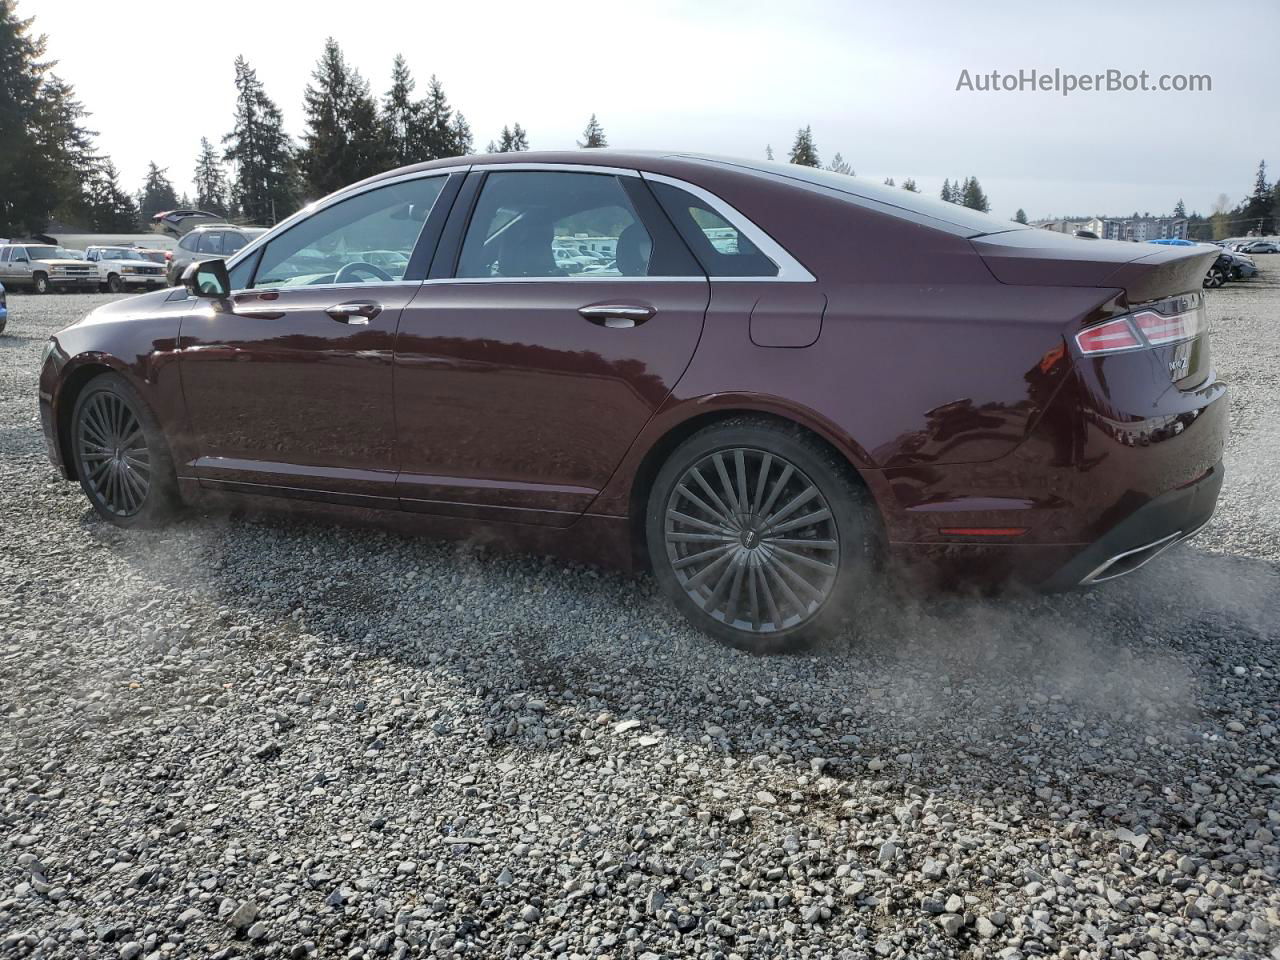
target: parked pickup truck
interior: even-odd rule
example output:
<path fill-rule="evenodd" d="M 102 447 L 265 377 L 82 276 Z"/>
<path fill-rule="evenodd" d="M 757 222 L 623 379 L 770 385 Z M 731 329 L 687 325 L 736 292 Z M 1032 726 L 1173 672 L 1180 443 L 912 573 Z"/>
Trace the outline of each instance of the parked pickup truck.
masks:
<path fill-rule="evenodd" d="M 97 266 L 97 278 L 100 289 L 118 293 L 130 288 L 147 289 L 166 285 L 165 265 L 158 264 L 138 250 L 125 247 L 101 246 L 89 246 L 86 251 L 86 259 Z"/>
<path fill-rule="evenodd" d="M 98 271 L 96 265 L 78 258 L 69 251 L 52 244 L 0 244 L 0 282 L 10 289 L 28 288 L 41 295 L 53 289 L 71 289 L 94 290 L 98 288 Z"/>

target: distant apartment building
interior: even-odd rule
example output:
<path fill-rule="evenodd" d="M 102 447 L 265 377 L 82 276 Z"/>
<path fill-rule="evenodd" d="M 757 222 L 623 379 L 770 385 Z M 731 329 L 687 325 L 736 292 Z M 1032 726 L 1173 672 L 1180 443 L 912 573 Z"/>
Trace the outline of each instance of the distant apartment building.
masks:
<path fill-rule="evenodd" d="M 1086 219 L 1057 219 L 1037 221 L 1032 225 L 1040 228 L 1068 234 L 1073 234 L 1079 231 L 1088 231 L 1101 238 L 1137 242 L 1170 238 L 1187 239 L 1188 223 L 1186 218 L 1162 217 L 1142 217 L 1120 218 L 1093 217 Z"/>

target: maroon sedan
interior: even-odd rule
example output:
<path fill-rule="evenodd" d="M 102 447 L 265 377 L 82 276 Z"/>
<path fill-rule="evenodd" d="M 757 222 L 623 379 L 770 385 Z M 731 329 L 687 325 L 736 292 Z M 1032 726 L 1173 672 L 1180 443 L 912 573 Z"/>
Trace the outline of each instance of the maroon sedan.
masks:
<path fill-rule="evenodd" d="M 401 529 L 486 540 L 629 568 L 649 565 L 678 608 L 715 637 L 756 650 L 781 650 L 833 628 L 886 568 L 935 584 L 1016 579 L 1051 589 L 1098 582 L 1132 571 L 1209 520 L 1221 485 L 1228 403 L 1211 362 L 1200 281 L 1218 251 L 1088 240 L 1027 228 L 903 191 L 811 168 L 693 156 L 593 151 L 461 158 L 404 168 L 358 184 L 309 207 L 230 258 L 192 265 L 183 287 L 110 303 L 52 338 L 44 356 L 39 399 L 50 456 L 66 478 L 78 480 L 99 515 L 123 527 L 154 525 L 185 503 L 241 500 L 358 517 L 394 517 Z"/>

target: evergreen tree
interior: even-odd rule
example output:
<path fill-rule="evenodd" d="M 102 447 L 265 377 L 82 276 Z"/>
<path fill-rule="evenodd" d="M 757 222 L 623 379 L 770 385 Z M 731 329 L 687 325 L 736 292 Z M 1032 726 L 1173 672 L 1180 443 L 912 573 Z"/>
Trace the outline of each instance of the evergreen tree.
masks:
<path fill-rule="evenodd" d="M 893 177 L 888 177 L 883 181 L 886 186 L 892 187 L 896 185 Z"/>
<path fill-rule="evenodd" d="M 1261 160 L 1257 169 L 1253 190 L 1242 206 L 1236 212 L 1239 219 L 1249 221 L 1242 225 L 1250 230 L 1254 230 L 1263 235 L 1273 232 L 1273 206 L 1272 185 L 1267 181 L 1265 160 Z"/>
<path fill-rule="evenodd" d="M 395 166 L 402 166 L 422 160 L 420 152 L 424 138 L 421 128 L 423 115 L 423 105 L 412 98 L 416 84 L 402 55 L 397 54 L 393 62 L 391 87 L 383 98 L 382 115 L 382 124 L 388 152 L 388 162 Z"/>
<path fill-rule="evenodd" d="M 324 49 L 304 93 L 304 110 L 308 125 L 299 159 L 308 192 L 316 196 L 321 196 L 381 171 L 387 164 L 385 133 L 368 82 L 355 70 L 348 67 L 336 41 L 331 37 L 326 40 Z"/>
<path fill-rule="evenodd" d="M 949 179 L 944 179 L 940 194 L 940 199 L 946 202 L 955 202 L 955 191 Z"/>
<path fill-rule="evenodd" d="M 915 180 L 912 178 L 907 178 L 901 186 L 905 190 L 909 192 L 918 193 L 920 192 Z"/>
<path fill-rule="evenodd" d="M 517 123 L 512 127 L 504 126 L 501 133 L 500 138 L 493 152 L 505 153 L 525 151 L 529 149 L 526 131 Z"/>
<path fill-rule="evenodd" d="M 961 203 L 966 207 L 983 212 L 989 212 L 990 206 L 988 199 L 982 190 L 976 177 L 967 177 L 961 193 Z"/>
<path fill-rule="evenodd" d="M 766 147 L 765 156 L 766 160 L 774 161 L 774 154 L 771 145 L 767 144 Z"/>
<path fill-rule="evenodd" d="M 117 233 L 132 232 L 138 229 L 138 210 L 133 200 L 119 183 L 118 171 L 111 161 L 104 160 L 96 165 L 86 185 L 89 214 L 89 226 L 94 232 Z"/>
<path fill-rule="evenodd" d="M 500 152 L 498 145 L 496 144 L 494 140 L 490 140 L 485 148 L 485 152 L 489 154 Z"/>
<path fill-rule="evenodd" d="M 232 201 L 244 217 L 255 223 L 274 224 L 294 211 L 297 205 L 293 144 L 285 131 L 281 111 L 266 93 L 253 69 L 241 55 L 235 62 L 236 106 L 233 130 L 222 139 L 226 148 L 224 158 L 235 166 L 231 187 Z"/>
<path fill-rule="evenodd" d="M 18 19 L 12 0 L 0 0 L 0 145 L 0 236 L 11 237 L 44 230 L 50 210 L 48 187 L 54 180 L 54 164 L 38 149 L 33 133 L 40 106 L 41 79 L 49 65 L 41 61 L 47 47 L 44 36 L 30 34 L 34 18 Z"/>
<path fill-rule="evenodd" d="M 579 148 L 603 148 L 608 146 L 607 138 L 603 128 L 599 123 L 595 114 L 593 112 L 583 134 L 584 140 L 577 143 Z"/>
<path fill-rule="evenodd" d="M 427 97 L 423 100 L 423 154 L 420 159 L 431 160 L 460 155 L 457 132 L 452 121 L 453 111 L 449 104 L 441 83 L 434 74 L 430 80 Z"/>
<path fill-rule="evenodd" d="M 850 164 L 844 160 L 841 154 L 837 151 L 832 161 L 827 168 L 830 171 L 847 175 L 854 176 L 854 170 Z"/>
<path fill-rule="evenodd" d="M 1016 222 L 1024 225 L 1028 223 L 1027 215 L 1022 208 L 1018 208 L 1013 219 Z"/>
<path fill-rule="evenodd" d="M 222 163 L 213 145 L 206 137 L 201 137 L 200 150 L 194 171 L 193 180 L 196 192 L 195 206 L 200 209 L 227 216 L 229 212 L 227 183 Z"/>
<path fill-rule="evenodd" d="M 453 145 L 456 155 L 462 156 L 472 154 L 474 147 L 474 139 L 472 131 L 468 122 L 460 111 L 455 111 L 452 124 L 453 138 Z"/>
<path fill-rule="evenodd" d="M 818 152 L 813 140 L 810 126 L 806 125 L 806 127 L 799 129 L 789 155 L 789 162 L 794 164 L 812 167 L 820 167 L 820 162 Z"/>
<path fill-rule="evenodd" d="M 148 221 L 157 212 L 172 210 L 178 207 L 178 199 L 172 183 L 167 176 L 167 169 L 159 168 L 154 162 L 150 162 L 143 186 L 138 195 L 141 220 Z"/>
<path fill-rule="evenodd" d="M 86 129 L 80 122 L 89 115 L 75 96 L 73 87 L 54 74 L 49 74 L 41 86 L 39 97 L 39 107 L 32 130 L 37 148 L 51 163 L 52 181 L 48 189 L 51 212 L 56 219 L 82 224 L 89 216 L 88 182 L 98 163 L 93 141 L 94 133 Z"/>
<path fill-rule="evenodd" d="M 1179 198 L 1173 212 L 1173 216 L 1176 218 L 1186 218 L 1187 214 L 1184 202 L 1182 198 Z"/>

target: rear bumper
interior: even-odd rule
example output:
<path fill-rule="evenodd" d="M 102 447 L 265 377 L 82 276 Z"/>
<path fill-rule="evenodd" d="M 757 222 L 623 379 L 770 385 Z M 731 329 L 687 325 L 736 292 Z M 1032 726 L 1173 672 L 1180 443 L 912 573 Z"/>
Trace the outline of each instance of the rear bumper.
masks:
<path fill-rule="evenodd" d="M 1113 579 L 1136 570 L 1171 546 L 1194 535 L 1208 523 L 1214 514 L 1224 475 L 1223 465 L 1220 460 L 1204 475 L 1194 482 L 1147 502 L 1075 556 L 1041 586 L 1047 590 L 1063 590 L 1082 585 L 1091 585 Z"/>

